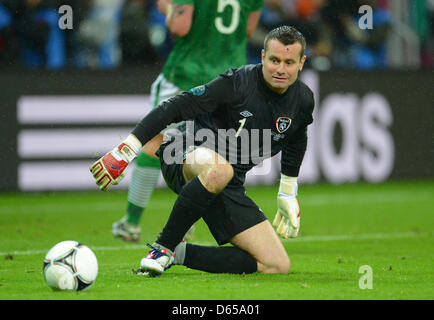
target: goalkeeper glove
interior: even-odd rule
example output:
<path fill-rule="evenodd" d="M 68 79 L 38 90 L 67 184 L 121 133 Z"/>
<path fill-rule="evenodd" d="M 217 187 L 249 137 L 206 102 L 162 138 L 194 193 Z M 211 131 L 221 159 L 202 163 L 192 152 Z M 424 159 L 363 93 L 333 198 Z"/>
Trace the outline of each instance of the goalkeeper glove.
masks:
<path fill-rule="evenodd" d="M 298 186 L 297 182 L 297 178 L 287 176 L 281 173 L 281 177 L 279 191 L 277 198 L 278 209 L 274 219 L 273 224 L 276 228 L 277 233 L 284 238 L 292 237 L 291 238 L 297 237 L 300 225 L 300 210 L 297 195 Z"/>
<path fill-rule="evenodd" d="M 117 185 L 122 179 L 125 176 L 127 167 L 132 160 L 138 156 L 142 146 L 141 142 L 133 135 L 131 133 L 122 143 L 106 154 L 91 166 L 90 170 L 94 177 L 99 188 L 104 191 L 107 191 L 111 185 Z"/>

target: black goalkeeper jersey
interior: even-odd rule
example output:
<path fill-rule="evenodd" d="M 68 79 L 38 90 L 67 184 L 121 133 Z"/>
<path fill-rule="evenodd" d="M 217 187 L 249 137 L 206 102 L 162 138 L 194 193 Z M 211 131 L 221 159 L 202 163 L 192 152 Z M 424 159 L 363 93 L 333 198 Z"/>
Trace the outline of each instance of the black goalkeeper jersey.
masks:
<path fill-rule="evenodd" d="M 194 120 L 194 135 L 198 140 L 194 141 L 195 145 L 213 146 L 215 151 L 224 157 L 232 164 L 239 183 L 244 183 L 246 173 L 263 159 L 273 156 L 281 151 L 281 173 L 290 176 L 297 176 L 306 150 L 307 142 L 307 126 L 313 121 L 312 114 L 314 106 L 313 92 L 300 80 L 295 81 L 284 94 L 277 94 L 268 88 L 262 75 L 262 64 L 257 65 L 246 65 L 236 69 L 230 69 L 225 73 L 207 84 L 175 96 L 164 102 L 157 108 L 150 112 L 136 127 L 132 133 L 144 144 L 171 123 L 176 123 L 186 120 Z M 213 137 L 214 141 L 210 141 L 210 132 Z"/>

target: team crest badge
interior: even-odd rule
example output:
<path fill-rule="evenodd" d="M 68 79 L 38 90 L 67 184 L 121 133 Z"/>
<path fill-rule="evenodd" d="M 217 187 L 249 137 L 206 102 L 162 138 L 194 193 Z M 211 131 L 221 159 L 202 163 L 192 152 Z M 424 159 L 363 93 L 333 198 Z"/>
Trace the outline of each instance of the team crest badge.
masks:
<path fill-rule="evenodd" d="M 190 91 L 193 95 L 200 96 L 204 94 L 206 89 L 205 85 L 201 85 L 191 89 Z"/>
<path fill-rule="evenodd" d="M 276 122 L 276 128 L 279 133 L 283 133 L 284 132 L 290 127 L 292 120 L 291 118 L 287 117 L 279 117 Z"/>

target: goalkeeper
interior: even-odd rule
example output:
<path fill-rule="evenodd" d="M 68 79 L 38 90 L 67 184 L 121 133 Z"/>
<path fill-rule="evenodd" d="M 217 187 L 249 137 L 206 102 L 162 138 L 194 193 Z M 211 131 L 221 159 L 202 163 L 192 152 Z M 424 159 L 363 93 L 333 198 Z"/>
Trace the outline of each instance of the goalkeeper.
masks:
<path fill-rule="evenodd" d="M 231 69 L 207 84 L 176 96 L 163 103 L 140 121 L 127 139 L 91 166 L 91 171 L 101 190 L 106 190 L 113 184 L 117 184 L 125 173 L 126 168 L 139 152 L 143 145 L 170 123 L 194 119 L 195 138 L 189 136 L 188 130 L 178 131 L 177 135 L 168 136 L 158 151 L 163 175 L 169 187 L 179 195 L 163 230 L 140 263 L 142 271 L 152 275 L 161 274 L 173 264 L 184 265 L 190 268 L 217 273 L 288 273 L 290 265 L 287 253 L 272 227 L 260 209 L 246 194 L 244 187 L 246 173 L 257 164 L 257 155 L 262 153 L 264 157 L 270 157 L 281 151 L 281 180 L 277 199 L 278 209 L 273 223 L 278 234 L 285 238 L 297 236 L 300 225 L 300 211 L 297 199 L 297 178 L 307 144 L 307 127 L 313 120 L 312 115 L 314 104 L 313 93 L 298 77 L 306 58 L 304 52 L 306 44 L 303 35 L 293 27 L 284 26 L 272 30 L 265 38 L 261 64 L 243 66 L 237 69 Z M 187 230 L 201 217 L 205 221 L 219 246 L 199 246 L 182 241 Z M 264 134 L 255 147 L 252 138 L 257 129 L 270 132 L 269 139 Z M 201 129 L 206 129 L 206 142 L 196 138 L 205 132 Z M 229 242 L 234 246 L 221 246 Z M 194 141 L 192 146 L 187 141 Z"/>
<path fill-rule="evenodd" d="M 157 0 L 159 11 L 166 15 L 166 23 L 172 33 L 178 37 L 161 74 L 157 78 L 151 86 L 151 107 L 155 108 L 162 102 L 183 91 L 188 90 L 211 80 L 219 74 L 232 67 L 238 67 L 246 63 L 247 37 L 252 35 L 258 23 L 263 1 L 259 0 L 242 1 L 238 0 L 225 1 L 207 0 Z M 140 236 L 140 220 L 144 210 L 147 206 L 160 174 L 160 163 L 154 154 L 164 139 L 161 133 L 148 142 L 138 157 L 133 172 L 128 192 L 127 215 L 113 224 L 112 232 L 115 236 L 120 237 L 127 241 L 138 241 Z"/>

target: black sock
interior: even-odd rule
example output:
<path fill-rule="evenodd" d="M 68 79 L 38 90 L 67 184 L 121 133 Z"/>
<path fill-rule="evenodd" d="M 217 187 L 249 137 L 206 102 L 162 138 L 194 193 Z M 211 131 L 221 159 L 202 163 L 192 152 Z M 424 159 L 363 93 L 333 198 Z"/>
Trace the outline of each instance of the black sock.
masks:
<path fill-rule="evenodd" d="M 177 245 L 181 242 L 184 236 L 189 229 L 197 220 L 201 218 L 204 212 L 217 195 L 208 191 L 201 183 L 197 176 L 185 185 L 179 194 L 168 220 L 162 232 L 156 242 L 161 245 L 173 251 Z"/>
<path fill-rule="evenodd" d="M 219 247 L 201 246 L 186 243 L 185 256 L 183 265 L 189 268 L 200 270 L 212 273 L 230 273 L 234 274 L 251 273 L 257 272 L 257 263 L 255 259 L 245 251 L 236 247 Z"/>

